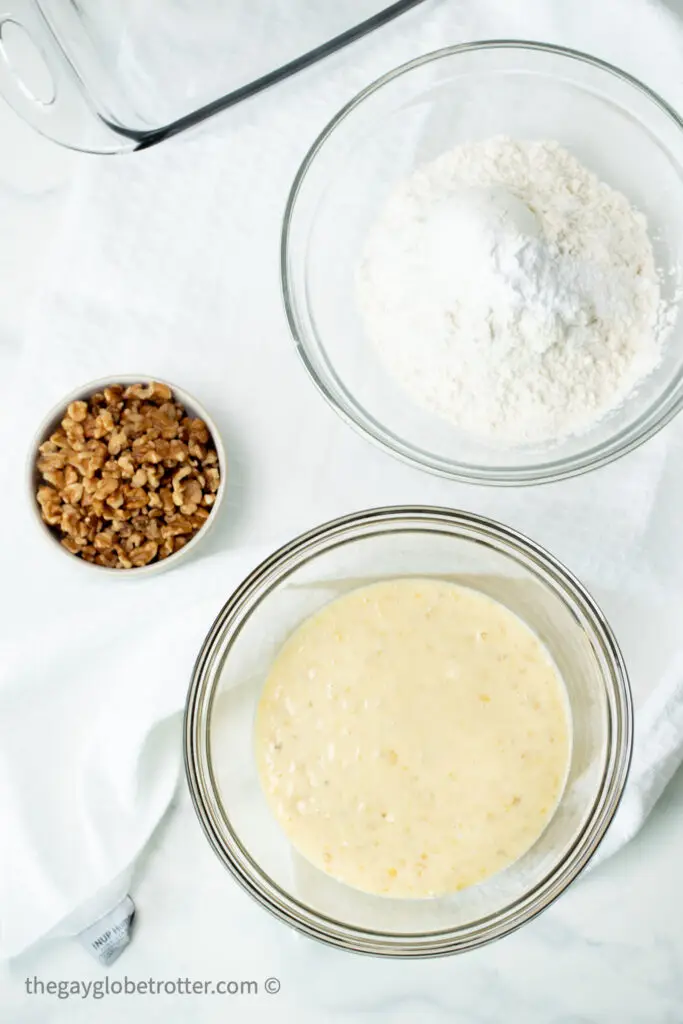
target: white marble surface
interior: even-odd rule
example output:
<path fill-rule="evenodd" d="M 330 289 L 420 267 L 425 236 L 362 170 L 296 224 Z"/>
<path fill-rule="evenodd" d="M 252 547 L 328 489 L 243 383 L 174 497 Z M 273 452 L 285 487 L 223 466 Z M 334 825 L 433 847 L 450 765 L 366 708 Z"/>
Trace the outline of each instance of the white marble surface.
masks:
<path fill-rule="evenodd" d="M 9 1024 L 148 1022 L 288 1021 L 297 1022 L 368 1021 L 395 1024 L 441 1021 L 457 1024 L 680 1024 L 683 1020 L 683 896 L 678 881 L 683 849 L 683 776 L 679 773 L 640 835 L 621 853 L 580 881 L 549 911 L 518 933 L 479 952 L 445 960 L 399 963 L 345 955 L 294 935 L 263 912 L 231 881 L 206 843 L 184 789 L 138 872 L 134 891 L 140 924 L 133 944 L 116 965 L 106 972 L 74 942 L 47 943 L 0 970 L 0 1020 Z M 74 163 L 87 158 L 68 153 L 38 139 L 0 104 L 0 215 L 5 243 L 0 248 L 0 278 L 9 265 L 23 265 L 26 288 L 4 296 L 0 310 L 0 350 L 3 368 L 10 367 L 32 279 L 50 269 L 42 264 Z M 101 981 L 106 974 L 111 979 L 262 980 L 278 976 L 282 990 L 275 996 L 111 996 L 101 999 L 26 995 L 25 979 Z"/>

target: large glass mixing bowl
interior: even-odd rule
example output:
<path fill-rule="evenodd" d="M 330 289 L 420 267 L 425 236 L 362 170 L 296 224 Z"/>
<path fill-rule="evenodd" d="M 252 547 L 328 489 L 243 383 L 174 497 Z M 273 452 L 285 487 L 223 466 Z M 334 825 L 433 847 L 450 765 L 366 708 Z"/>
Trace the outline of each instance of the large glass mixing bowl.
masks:
<path fill-rule="evenodd" d="M 240 884 L 268 910 L 298 930 L 333 945 L 358 952 L 407 957 L 437 956 L 473 948 L 513 931 L 549 905 L 581 871 L 597 847 L 617 807 L 627 776 L 632 744 L 632 706 L 626 671 L 616 642 L 604 618 L 581 584 L 547 552 L 509 528 L 474 515 L 447 509 L 406 507 L 365 511 L 328 523 L 286 545 L 257 568 L 232 594 L 216 620 L 200 652 L 189 691 L 185 722 L 185 751 L 187 775 L 196 810 L 212 846 Z M 293 848 L 272 815 L 260 785 L 253 748 L 254 716 L 268 670 L 281 645 L 302 621 L 332 599 L 361 585 L 396 576 L 436 577 L 477 589 L 505 604 L 536 632 L 552 655 L 565 683 L 573 726 L 573 743 L 566 787 L 555 814 L 534 846 L 510 867 L 474 887 L 440 898 L 407 900 L 369 895 L 342 884 L 308 863 Z"/>
<path fill-rule="evenodd" d="M 295 179 L 286 209 L 281 252 L 281 272 L 287 316 L 302 360 L 321 393 L 350 424 L 395 455 L 434 472 L 460 480 L 494 484 L 529 484 L 560 479 L 606 464 L 647 440 L 680 409 L 683 398 L 683 326 L 677 297 L 683 260 L 683 123 L 677 113 L 642 83 L 612 66 L 583 54 L 542 44 L 498 41 L 448 48 L 407 63 L 371 85 L 341 110 L 313 144 Z M 556 444 L 503 449 L 482 443 L 416 405 L 388 375 L 363 331 L 356 303 L 355 275 L 367 233 L 394 184 L 457 144 L 502 134 L 521 139 L 556 139 L 647 216 L 665 300 L 674 303 L 676 321 L 660 365 L 625 402 L 588 432 Z"/>

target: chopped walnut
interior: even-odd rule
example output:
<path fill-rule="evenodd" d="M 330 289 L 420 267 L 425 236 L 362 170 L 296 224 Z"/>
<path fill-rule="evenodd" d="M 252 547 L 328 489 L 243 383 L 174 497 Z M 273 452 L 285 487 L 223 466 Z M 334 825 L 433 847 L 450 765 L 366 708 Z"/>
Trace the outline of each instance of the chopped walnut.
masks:
<path fill-rule="evenodd" d="M 188 447 L 189 454 L 192 458 L 197 460 L 198 462 L 202 462 L 206 457 L 206 451 L 205 446 L 194 440 L 190 440 Z"/>
<path fill-rule="evenodd" d="M 74 483 L 64 486 L 61 491 L 63 499 L 72 505 L 76 505 L 80 503 L 82 499 L 84 491 L 83 483 L 75 482 Z"/>
<path fill-rule="evenodd" d="M 137 384 L 131 385 L 124 391 L 124 398 L 135 398 L 145 400 L 152 400 L 156 399 L 162 402 L 167 402 L 173 397 L 170 388 L 163 384 L 155 382 L 151 382 L 147 384 Z"/>
<path fill-rule="evenodd" d="M 163 540 L 158 550 L 158 558 L 163 559 L 174 553 L 174 545 L 172 536 Z"/>
<path fill-rule="evenodd" d="M 185 463 L 188 458 L 188 447 L 181 441 L 175 439 L 170 441 L 168 448 L 168 458 L 181 463 Z"/>
<path fill-rule="evenodd" d="M 116 456 L 126 447 L 127 441 L 126 431 L 120 430 L 115 430 L 109 435 L 108 446 L 108 450 L 111 455 Z"/>
<path fill-rule="evenodd" d="M 88 413 L 88 407 L 86 402 L 78 400 L 71 403 L 67 409 L 67 417 L 73 421 L 79 423 L 85 420 Z"/>
<path fill-rule="evenodd" d="M 150 488 L 154 490 L 158 489 L 160 487 L 164 471 L 162 467 L 156 467 L 146 466 L 144 470 L 147 479 L 147 483 Z M 150 495 L 150 504 L 152 496 L 154 495 Z"/>
<path fill-rule="evenodd" d="M 140 567 L 150 563 L 156 557 L 158 550 L 158 546 L 155 541 L 149 540 L 131 553 L 130 559 L 134 567 Z"/>
<path fill-rule="evenodd" d="M 169 517 L 175 514 L 175 505 L 172 491 L 167 487 L 161 487 L 159 491 L 159 495 L 162 505 L 164 516 Z"/>
<path fill-rule="evenodd" d="M 65 486 L 65 473 L 60 469 L 47 469 L 43 471 L 43 477 L 45 481 L 59 491 Z"/>
<path fill-rule="evenodd" d="M 130 452 L 125 452 L 117 459 L 117 464 L 124 479 L 134 479 L 136 474 L 136 468 L 131 455 Z"/>
<path fill-rule="evenodd" d="M 93 437 L 98 439 L 106 436 L 114 430 L 115 426 L 115 421 L 109 409 L 105 409 L 94 418 Z"/>
<path fill-rule="evenodd" d="M 59 426 L 39 447 L 35 463 L 40 479 L 36 499 L 44 522 L 53 529 L 66 550 L 94 564 L 119 569 L 137 568 L 165 558 L 180 550 L 207 521 L 220 484 L 219 459 L 205 421 L 189 415 L 165 384 L 150 382 L 128 386 L 112 385 L 86 399 L 70 403 Z"/>
<path fill-rule="evenodd" d="M 182 486 L 182 502 L 180 506 L 181 512 L 185 515 L 191 515 L 196 512 L 203 496 L 202 487 L 198 479 L 191 479 Z"/>
<path fill-rule="evenodd" d="M 43 486 L 38 489 L 37 499 L 41 509 L 41 513 L 44 520 L 49 526 L 57 526 L 61 521 L 61 514 L 62 502 L 59 494 L 53 487 Z"/>
<path fill-rule="evenodd" d="M 201 419 L 195 418 L 187 418 L 183 420 L 183 425 L 187 425 L 188 437 L 189 441 L 204 444 L 208 443 L 209 439 L 209 433 L 205 423 Z"/>
<path fill-rule="evenodd" d="M 147 504 L 148 498 L 147 493 L 142 487 L 126 486 L 124 493 L 124 503 L 125 507 L 131 510 L 143 509 Z"/>

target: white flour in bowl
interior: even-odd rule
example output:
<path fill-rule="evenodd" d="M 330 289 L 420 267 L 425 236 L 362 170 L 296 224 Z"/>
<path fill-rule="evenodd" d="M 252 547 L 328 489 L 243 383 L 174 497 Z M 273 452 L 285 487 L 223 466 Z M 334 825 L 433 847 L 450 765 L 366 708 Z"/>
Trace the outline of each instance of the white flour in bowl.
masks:
<path fill-rule="evenodd" d="M 483 440 L 506 444 L 543 443 L 584 431 L 621 402 L 659 362 L 665 325 L 653 252 L 644 216 L 554 141 L 521 142 L 501 137 L 457 147 L 415 173 L 395 189 L 368 238 L 358 277 L 359 302 L 365 328 L 388 370 L 417 402 Z"/>

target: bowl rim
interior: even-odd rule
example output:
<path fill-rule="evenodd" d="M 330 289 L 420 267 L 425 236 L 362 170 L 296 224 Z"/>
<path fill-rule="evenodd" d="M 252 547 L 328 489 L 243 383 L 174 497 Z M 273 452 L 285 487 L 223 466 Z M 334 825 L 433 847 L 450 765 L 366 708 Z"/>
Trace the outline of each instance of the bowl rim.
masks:
<path fill-rule="evenodd" d="M 280 274 L 281 294 L 286 317 L 296 350 L 312 382 L 327 403 L 344 422 L 377 447 L 410 465 L 458 482 L 498 486 L 529 486 L 555 482 L 577 476 L 605 466 L 630 453 L 652 438 L 678 414 L 683 406 L 683 384 L 670 383 L 653 407 L 646 410 L 639 418 L 603 443 L 591 446 L 570 456 L 553 459 L 531 466 L 523 465 L 482 467 L 471 463 L 452 461 L 413 446 L 390 433 L 369 413 L 357 416 L 359 407 L 350 392 L 337 380 L 342 399 L 319 372 L 309 356 L 305 330 L 300 328 L 296 297 L 289 268 L 290 239 L 299 196 L 311 167 L 320 151 L 339 125 L 364 101 L 398 78 L 428 64 L 465 53 L 510 50 L 550 54 L 591 66 L 620 80 L 641 93 L 673 121 L 676 127 L 683 132 L 683 118 L 670 103 L 639 79 L 613 64 L 575 49 L 528 39 L 489 39 L 443 47 L 404 63 L 377 78 L 346 103 L 325 126 L 312 143 L 298 169 L 289 192 L 284 212 L 280 240 Z"/>
<path fill-rule="evenodd" d="M 421 958 L 441 956 L 476 948 L 511 933 L 546 909 L 583 870 L 597 849 L 619 805 L 628 776 L 633 748 L 633 702 L 628 674 L 617 640 L 598 605 L 583 585 L 558 559 L 525 535 L 495 520 L 462 510 L 431 506 L 389 506 L 362 510 L 324 523 L 286 543 L 257 566 L 230 595 L 208 632 L 195 662 L 185 705 L 183 735 L 185 773 L 195 811 L 214 851 L 242 888 L 275 917 L 304 934 L 340 949 L 377 956 Z M 212 768 L 209 738 L 211 715 L 223 661 L 256 606 L 300 565 L 315 558 L 321 550 L 378 534 L 411 529 L 424 532 L 430 529 L 478 542 L 492 541 L 503 554 L 521 557 L 566 596 L 575 615 L 580 611 L 599 646 L 611 685 L 606 687 L 608 708 L 607 747 L 599 791 L 584 824 L 555 866 L 527 892 L 501 910 L 463 926 L 425 933 L 381 933 L 335 920 L 294 898 L 263 871 L 241 842 L 220 799 Z"/>
<path fill-rule="evenodd" d="M 32 516 L 39 528 L 41 534 L 53 550 L 60 551 L 69 558 L 70 562 L 88 570 L 94 570 L 113 578 L 128 579 L 154 575 L 177 566 L 182 559 L 193 553 L 201 540 L 206 537 L 215 524 L 218 510 L 224 500 L 227 471 L 227 460 L 222 439 L 214 421 L 205 408 L 192 394 L 162 377 L 148 374 L 121 374 L 98 378 L 73 389 L 50 409 L 43 418 L 32 439 L 27 453 L 25 473 L 27 486 L 26 492 Z M 205 523 L 185 546 L 162 560 L 128 570 L 97 565 L 69 552 L 61 543 L 51 528 L 43 521 L 36 499 L 36 490 L 39 483 L 36 465 L 38 448 L 51 434 L 63 417 L 69 404 L 74 401 L 85 400 L 106 387 L 119 384 L 126 385 L 149 382 L 164 384 L 171 389 L 173 395 L 190 413 L 194 413 L 206 423 L 216 448 L 221 476 L 215 502 Z"/>

